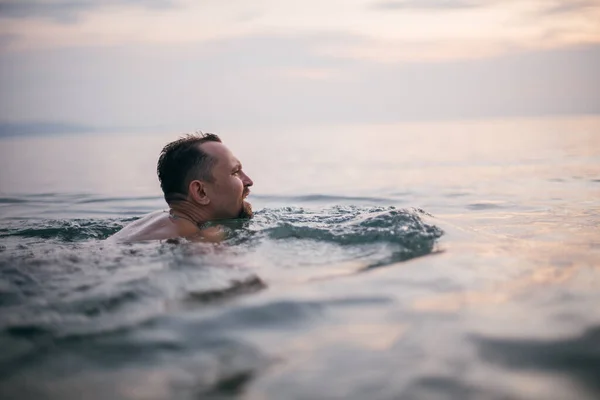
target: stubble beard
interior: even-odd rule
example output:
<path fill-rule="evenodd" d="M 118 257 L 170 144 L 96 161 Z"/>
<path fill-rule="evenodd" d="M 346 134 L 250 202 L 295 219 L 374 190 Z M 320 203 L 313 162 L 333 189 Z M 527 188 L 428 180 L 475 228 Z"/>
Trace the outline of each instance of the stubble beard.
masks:
<path fill-rule="evenodd" d="M 253 214 L 252 207 L 250 203 L 246 201 L 242 201 L 242 207 L 238 216 L 238 218 L 240 218 L 247 219 L 252 218 Z"/>

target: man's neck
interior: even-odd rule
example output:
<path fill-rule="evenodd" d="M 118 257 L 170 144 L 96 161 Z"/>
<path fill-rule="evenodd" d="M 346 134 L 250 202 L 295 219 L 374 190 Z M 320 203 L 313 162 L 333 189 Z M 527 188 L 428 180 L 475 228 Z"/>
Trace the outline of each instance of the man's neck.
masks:
<path fill-rule="evenodd" d="M 209 220 L 207 210 L 200 209 L 195 205 L 185 200 L 180 201 L 169 203 L 170 211 L 170 215 L 174 223 L 181 228 L 183 236 L 187 236 L 191 234 L 199 232 L 201 228 L 201 226 Z"/>

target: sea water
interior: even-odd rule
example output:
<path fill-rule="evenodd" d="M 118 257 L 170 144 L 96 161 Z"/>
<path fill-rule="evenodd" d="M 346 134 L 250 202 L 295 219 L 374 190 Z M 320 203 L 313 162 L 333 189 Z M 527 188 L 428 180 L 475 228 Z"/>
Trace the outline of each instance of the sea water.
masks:
<path fill-rule="evenodd" d="M 10 138 L 0 140 L 0 398 L 114 399 L 415 399 L 593 399 L 600 396 L 600 117 L 578 117 L 310 127 L 219 132 L 256 184 L 250 197 L 257 215 L 251 220 L 226 224 L 227 239 L 221 244 L 115 243 L 103 240 L 144 213 L 165 208 L 155 174 L 157 155 L 163 145 L 178 136 L 178 131 Z"/>

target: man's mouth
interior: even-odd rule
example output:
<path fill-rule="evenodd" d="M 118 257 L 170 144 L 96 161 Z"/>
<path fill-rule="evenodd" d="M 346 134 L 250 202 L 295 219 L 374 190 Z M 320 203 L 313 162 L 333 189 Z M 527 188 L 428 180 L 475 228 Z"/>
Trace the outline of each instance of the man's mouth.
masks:
<path fill-rule="evenodd" d="M 250 190 L 245 190 L 242 197 L 244 199 L 250 194 Z"/>

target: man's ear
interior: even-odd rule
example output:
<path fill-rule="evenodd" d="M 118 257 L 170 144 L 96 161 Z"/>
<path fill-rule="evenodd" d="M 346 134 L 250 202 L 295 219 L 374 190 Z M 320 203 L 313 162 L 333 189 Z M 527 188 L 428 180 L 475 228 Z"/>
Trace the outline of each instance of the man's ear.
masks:
<path fill-rule="evenodd" d="M 203 205 L 207 205 L 210 203 L 210 199 L 206 193 L 205 186 L 204 182 L 198 180 L 194 180 L 189 183 L 188 190 L 189 195 L 193 201 L 199 204 Z"/>

